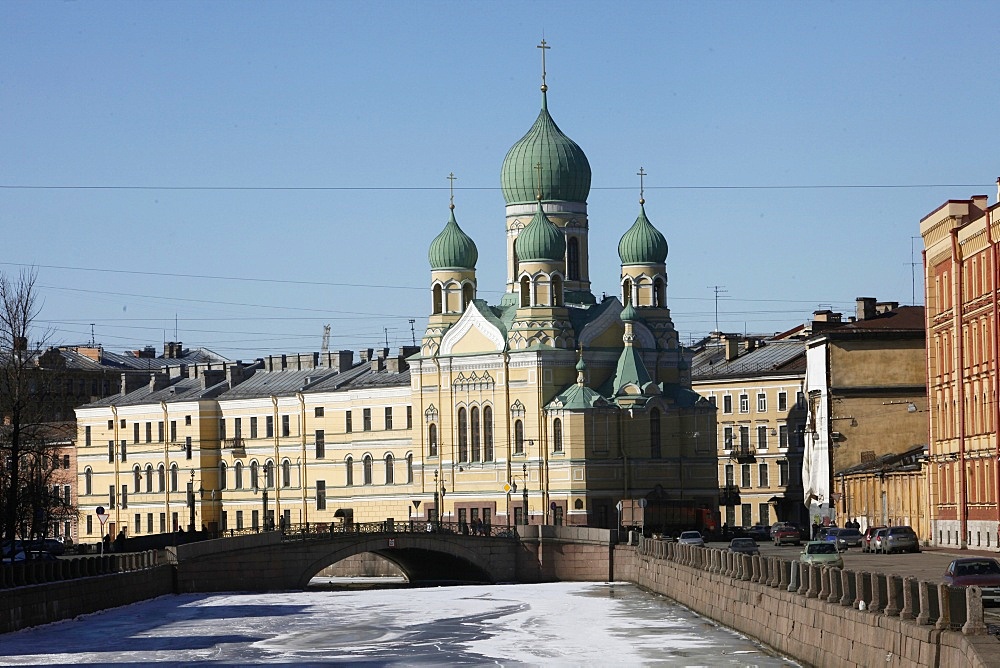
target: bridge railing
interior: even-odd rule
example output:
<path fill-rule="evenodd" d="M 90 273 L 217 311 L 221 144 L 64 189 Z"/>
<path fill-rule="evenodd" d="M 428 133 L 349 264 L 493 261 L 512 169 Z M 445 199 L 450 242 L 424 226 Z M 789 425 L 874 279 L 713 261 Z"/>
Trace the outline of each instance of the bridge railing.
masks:
<path fill-rule="evenodd" d="M 479 525 L 457 522 L 435 522 L 414 519 L 405 521 L 387 520 L 379 522 L 355 523 L 310 523 L 286 525 L 282 530 L 283 540 L 304 540 L 329 538 L 333 536 L 348 534 L 394 533 L 422 533 L 452 534 L 484 537 L 517 538 L 517 534 L 513 527 L 485 524 Z"/>

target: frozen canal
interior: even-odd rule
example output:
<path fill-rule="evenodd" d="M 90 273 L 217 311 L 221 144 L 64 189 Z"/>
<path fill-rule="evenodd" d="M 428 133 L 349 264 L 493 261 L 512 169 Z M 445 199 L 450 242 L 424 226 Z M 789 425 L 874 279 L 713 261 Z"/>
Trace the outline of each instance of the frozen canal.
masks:
<path fill-rule="evenodd" d="M 300 666 L 333 663 L 379 665 L 522 665 L 793 666 L 792 662 L 770 654 L 751 641 L 629 584 L 558 583 L 535 585 L 474 586 L 384 590 L 171 596 L 0 637 L 0 662 L 4 665 L 210 664 L 231 665 L 278 663 Z"/>

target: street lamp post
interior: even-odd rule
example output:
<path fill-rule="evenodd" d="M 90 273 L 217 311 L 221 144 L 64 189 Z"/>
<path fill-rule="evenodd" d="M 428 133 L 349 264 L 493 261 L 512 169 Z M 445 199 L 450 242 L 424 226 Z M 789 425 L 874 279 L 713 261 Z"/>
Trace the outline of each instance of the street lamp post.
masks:
<path fill-rule="evenodd" d="M 527 464 L 523 462 L 523 492 L 522 490 L 523 498 L 523 510 L 525 525 L 530 524 L 528 503 L 527 468 Z"/>
<path fill-rule="evenodd" d="M 195 529 L 195 503 L 194 486 L 195 474 L 192 469 L 189 482 L 187 485 L 187 497 L 189 508 L 189 532 L 193 532 Z"/>
<path fill-rule="evenodd" d="M 438 473 L 435 469 L 434 474 L 434 503 L 436 518 L 436 528 L 438 532 L 440 532 L 441 526 L 441 507 L 439 503 L 438 482 Z"/>

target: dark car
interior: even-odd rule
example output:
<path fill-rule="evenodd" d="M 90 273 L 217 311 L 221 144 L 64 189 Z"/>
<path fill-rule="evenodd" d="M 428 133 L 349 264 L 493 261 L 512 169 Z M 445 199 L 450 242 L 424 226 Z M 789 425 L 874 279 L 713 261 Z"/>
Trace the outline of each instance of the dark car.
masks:
<path fill-rule="evenodd" d="M 961 558 L 952 561 L 949 565 L 943 579 L 943 583 L 955 586 L 980 586 L 984 605 L 1000 606 L 1000 563 L 991 558 Z"/>
<path fill-rule="evenodd" d="M 852 547 L 860 547 L 862 543 L 862 534 L 858 529 L 850 528 L 845 528 L 838 531 L 836 539 L 841 549 L 846 549 Z"/>
<path fill-rule="evenodd" d="M 785 525 L 775 530 L 773 541 L 776 546 L 788 544 L 799 545 L 801 544 L 801 533 L 797 528 L 791 525 Z"/>
<path fill-rule="evenodd" d="M 735 538 L 730 541 L 728 549 L 729 552 L 748 554 L 750 555 L 759 554 L 759 547 L 754 539 L 750 538 Z"/>
<path fill-rule="evenodd" d="M 894 526 L 888 528 L 880 546 L 881 551 L 886 554 L 891 554 L 897 552 L 909 552 L 916 553 L 920 551 L 918 539 L 913 529 L 908 526 Z"/>
<path fill-rule="evenodd" d="M 747 536 L 757 541 L 767 541 L 770 537 L 770 527 L 763 525 L 754 525 L 745 532 Z"/>
<path fill-rule="evenodd" d="M 862 552 L 874 552 L 872 541 L 877 531 L 885 527 L 881 525 L 872 525 L 867 528 L 863 534 L 861 544 Z"/>

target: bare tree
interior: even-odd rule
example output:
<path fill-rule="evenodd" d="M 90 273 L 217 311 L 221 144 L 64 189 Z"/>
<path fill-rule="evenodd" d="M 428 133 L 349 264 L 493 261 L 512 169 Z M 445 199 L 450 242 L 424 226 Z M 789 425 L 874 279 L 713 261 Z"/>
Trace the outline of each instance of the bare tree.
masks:
<path fill-rule="evenodd" d="M 67 514 L 71 510 L 69 502 L 53 488 L 53 471 L 58 465 L 58 452 L 72 437 L 72 426 L 50 422 L 49 399 L 51 387 L 62 380 L 55 374 L 45 373 L 38 367 L 38 356 L 49 335 L 36 336 L 36 346 L 29 346 L 39 309 L 35 285 L 37 273 L 33 270 L 21 270 L 15 278 L 0 272 L 0 517 L 4 539 L 44 537 L 50 517 Z"/>

